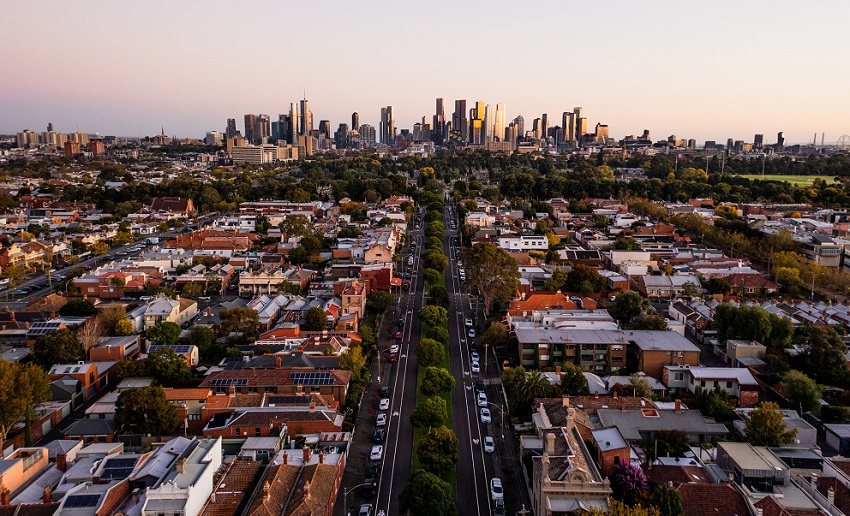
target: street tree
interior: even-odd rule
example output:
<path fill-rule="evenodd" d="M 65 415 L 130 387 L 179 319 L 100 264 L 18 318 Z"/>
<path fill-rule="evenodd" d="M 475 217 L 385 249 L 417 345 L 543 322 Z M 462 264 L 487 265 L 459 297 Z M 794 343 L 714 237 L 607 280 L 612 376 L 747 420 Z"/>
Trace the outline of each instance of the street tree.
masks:
<path fill-rule="evenodd" d="M 438 475 L 442 474 L 450 470 L 457 464 L 459 457 L 459 443 L 458 439 L 452 430 L 443 426 L 432 429 L 429 433 L 420 440 L 417 449 L 417 454 L 420 464 L 425 470 Z"/>
<path fill-rule="evenodd" d="M 308 331 L 319 331 L 328 328 L 328 320 L 327 315 L 321 307 L 316 306 L 308 310 L 305 320 L 304 329 Z"/>
<path fill-rule="evenodd" d="M 427 304 L 441 307 L 445 309 L 449 309 L 450 299 L 447 291 L 444 286 L 436 285 L 429 290 L 428 295 Z"/>
<path fill-rule="evenodd" d="M 773 402 L 763 402 L 760 406 L 750 412 L 745 425 L 746 441 L 755 446 L 778 446 L 788 444 L 793 440 L 797 433 L 797 428 L 788 429 L 778 405 Z"/>
<path fill-rule="evenodd" d="M 437 270 L 429 268 L 425 268 L 423 272 L 423 276 L 426 283 L 432 285 L 439 284 L 441 277 L 441 273 Z"/>
<path fill-rule="evenodd" d="M 148 386 L 140 388 L 133 388 L 120 392 L 115 407 L 115 422 L 121 432 L 154 436 L 171 435 L 178 429 L 179 421 L 176 407 L 169 402 L 162 387 L 156 386 Z"/>
<path fill-rule="evenodd" d="M 437 326 L 435 327 L 428 327 L 428 328 L 425 334 L 426 338 L 432 339 L 446 346 L 448 345 L 449 334 L 447 328 L 443 326 Z"/>
<path fill-rule="evenodd" d="M 400 510 L 404 513 L 414 516 L 452 516 L 457 514 L 455 499 L 452 486 L 435 475 L 423 469 L 418 469 L 413 471 L 399 497 Z"/>
<path fill-rule="evenodd" d="M 448 266 L 448 259 L 441 250 L 429 249 L 422 256 L 422 261 L 425 268 L 436 270 L 440 272 L 445 271 Z"/>
<path fill-rule="evenodd" d="M 362 382 L 366 373 L 366 357 L 363 353 L 360 346 L 350 346 L 347 351 L 340 356 L 339 361 L 339 368 L 352 372 L 351 380 L 356 383 Z"/>
<path fill-rule="evenodd" d="M 507 328 L 502 322 L 492 322 L 482 336 L 482 343 L 486 346 L 499 346 L 504 345 L 507 340 Z"/>
<path fill-rule="evenodd" d="M 32 416 L 32 410 L 39 404 L 49 400 L 51 396 L 50 381 L 44 369 L 34 364 L 22 364 L 18 362 L 11 362 L 0 359 L 0 450 L 5 449 L 5 440 L 14 426 L 23 420 L 28 429 Z"/>
<path fill-rule="evenodd" d="M 792 370 L 785 374 L 782 383 L 783 390 L 785 397 L 789 402 L 791 407 L 802 412 L 809 412 L 817 410 L 820 406 L 821 393 L 816 383 L 810 378 L 801 372 L 796 370 Z"/>
<path fill-rule="evenodd" d="M 438 394 L 451 392 L 454 388 L 456 383 L 455 379 L 445 368 L 439 367 L 426 367 L 424 373 L 420 389 L 423 395 L 430 396 Z"/>
<path fill-rule="evenodd" d="M 491 243 L 479 243 L 471 247 L 463 249 L 460 254 L 461 260 L 466 270 L 469 283 L 476 288 L 483 299 L 485 316 L 489 314 L 490 305 L 495 301 L 505 301 L 515 294 L 519 277 L 518 264 L 505 250 Z"/>
<path fill-rule="evenodd" d="M 420 428 L 436 427 L 444 425 L 447 415 L 447 405 L 443 398 L 436 396 L 431 396 L 423 399 L 418 402 L 413 409 L 410 416 L 411 422 L 415 427 Z"/>
<path fill-rule="evenodd" d="M 421 321 L 431 327 L 441 326 L 447 324 L 448 316 L 446 309 L 442 307 L 431 305 L 421 308 L 417 314 Z"/>
<path fill-rule="evenodd" d="M 422 338 L 415 346 L 415 351 L 418 363 L 421 367 L 431 367 L 439 365 L 442 361 L 444 353 L 444 346 L 438 341 L 428 338 Z"/>
<path fill-rule="evenodd" d="M 390 292 L 373 292 L 367 295 L 366 310 L 368 313 L 376 315 L 383 314 L 384 312 L 395 304 L 395 298 Z"/>
<path fill-rule="evenodd" d="M 54 364 L 74 363 L 83 358 L 85 354 L 85 351 L 82 344 L 72 330 L 65 328 L 52 333 L 40 336 L 33 345 L 32 354 L 34 362 L 48 371 Z"/>
<path fill-rule="evenodd" d="M 145 333 L 146 339 L 157 345 L 176 345 L 182 328 L 175 323 L 166 321 L 160 323 L 149 329 Z"/>

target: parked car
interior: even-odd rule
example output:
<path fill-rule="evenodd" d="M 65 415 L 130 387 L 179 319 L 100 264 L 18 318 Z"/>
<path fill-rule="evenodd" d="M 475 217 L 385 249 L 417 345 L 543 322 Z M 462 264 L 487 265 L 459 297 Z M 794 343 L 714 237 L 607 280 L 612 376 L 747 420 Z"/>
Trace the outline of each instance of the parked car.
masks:
<path fill-rule="evenodd" d="M 480 373 L 480 363 L 477 361 L 473 361 L 471 364 L 471 369 L 472 373 Z"/>
<path fill-rule="evenodd" d="M 376 478 L 380 476 L 382 468 L 380 463 L 369 463 L 367 466 L 366 474 L 372 477 Z"/>
<path fill-rule="evenodd" d="M 470 328 L 468 331 L 468 337 L 470 338 L 474 338 L 476 337 L 476 333 L 474 328 Z"/>
<path fill-rule="evenodd" d="M 402 318 L 401 318 L 397 320 L 397 327 L 402 328 L 404 327 L 405 323 L 404 319 Z"/>
<path fill-rule="evenodd" d="M 472 351 L 470 357 L 471 355 L 471 360 L 477 362 L 481 360 L 477 351 Z"/>
<path fill-rule="evenodd" d="M 398 344 L 394 344 L 390 346 L 389 351 L 391 354 L 393 353 L 397 353 L 400 351 L 400 347 Z"/>
<path fill-rule="evenodd" d="M 376 445 L 371 448 L 370 456 L 370 460 L 377 461 L 381 460 L 382 458 L 383 450 L 383 446 L 381 445 Z"/>
<path fill-rule="evenodd" d="M 386 413 L 379 413 L 376 419 L 376 426 L 381 427 L 386 425 L 387 419 Z"/>
<path fill-rule="evenodd" d="M 487 453 L 493 453 L 495 450 L 495 443 L 494 439 L 490 436 L 485 436 L 484 439 L 484 451 Z"/>
<path fill-rule="evenodd" d="M 403 333 L 400 331 L 399 331 L 395 333 L 395 339 L 401 340 L 402 338 L 403 340 Z"/>
<path fill-rule="evenodd" d="M 379 406 L 379 410 L 389 410 L 390 404 L 390 399 L 388 398 L 382 398 L 380 401 Z"/>
<path fill-rule="evenodd" d="M 362 504 L 359 509 L 358 516 L 373 516 L 373 505 L 371 504 Z"/>
<path fill-rule="evenodd" d="M 473 325 L 473 320 L 470 318 L 466 318 L 465 321 L 465 325 L 467 328 L 471 328 Z"/>
<path fill-rule="evenodd" d="M 501 481 L 499 477 L 493 477 L 490 482 L 490 487 L 491 497 L 493 501 L 497 500 L 504 499 L 504 493 Z"/>
<path fill-rule="evenodd" d="M 477 395 L 477 405 L 480 407 L 486 407 L 488 403 L 487 395 L 483 392 L 479 392 Z"/>
<path fill-rule="evenodd" d="M 378 429 L 374 432 L 373 437 L 373 442 L 377 443 L 381 443 L 384 441 L 385 437 L 385 430 L 381 429 Z"/>
<path fill-rule="evenodd" d="M 388 398 L 391 392 L 391 391 L 390 387 L 386 386 L 380 389 L 380 396 L 383 398 Z"/>
<path fill-rule="evenodd" d="M 480 393 L 486 392 L 485 391 L 485 385 L 483 381 L 477 381 L 475 384 L 475 392 Z"/>
<path fill-rule="evenodd" d="M 506 514 L 505 504 L 503 499 L 499 499 L 494 501 L 494 513 L 493 511 L 494 516 L 505 516 Z"/>
<path fill-rule="evenodd" d="M 490 412 L 488 408 L 481 408 L 480 413 L 480 421 L 485 424 L 491 422 L 491 416 Z"/>

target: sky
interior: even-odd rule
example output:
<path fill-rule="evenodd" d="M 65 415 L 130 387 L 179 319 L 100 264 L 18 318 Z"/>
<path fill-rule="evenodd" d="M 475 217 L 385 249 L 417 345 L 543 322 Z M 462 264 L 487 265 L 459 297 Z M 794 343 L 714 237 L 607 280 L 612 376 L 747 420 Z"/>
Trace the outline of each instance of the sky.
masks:
<path fill-rule="evenodd" d="M 560 125 L 561 113 L 581 105 L 591 130 L 597 122 L 607 124 L 614 139 L 648 130 L 656 141 L 671 135 L 703 141 L 732 138 L 752 142 L 754 133 L 764 133 L 766 143 L 775 143 L 777 131 L 785 131 L 786 143 L 810 143 L 815 132 L 829 143 L 850 132 L 850 4 L 847 0 L 789 1 L 524 1 L 261 1 L 105 1 L 69 2 L 0 0 L 4 23 L 0 41 L 0 133 L 10 134 L 25 129 L 43 132 L 51 121 L 57 131 L 126 136 L 157 135 L 164 126 L 166 134 L 201 139 L 208 130 L 224 131 L 226 118 L 235 118 L 241 131 L 245 113 L 266 113 L 274 120 L 307 92 L 316 128 L 320 120 L 329 119 L 333 129 L 359 111 L 361 122 L 378 126 L 381 106 L 393 105 L 398 128 L 410 128 L 425 115 L 431 121 L 437 97 L 444 97 L 449 121 L 455 98 L 505 104 L 509 121 L 521 113 L 530 129 L 532 120 L 548 112 L 551 125 Z"/>

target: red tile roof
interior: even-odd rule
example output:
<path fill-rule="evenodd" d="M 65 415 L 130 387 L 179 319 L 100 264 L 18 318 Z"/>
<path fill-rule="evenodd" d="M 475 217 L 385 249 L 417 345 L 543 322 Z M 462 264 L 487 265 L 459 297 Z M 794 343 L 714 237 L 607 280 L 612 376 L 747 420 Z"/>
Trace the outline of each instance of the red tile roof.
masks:
<path fill-rule="evenodd" d="M 768 496 L 753 504 L 758 509 L 762 509 L 762 516 L 821 516 L 825 514 L 822 511 L 814 509 L 809 510 L 797 509 L 787 509 L 771 496 Z"/>
<path fill-rule="evenodd" d="M 730 484 L 705 484 L 689 483 L 680 485 L 678 489 L 682 497 L 683 507 L 687 516 L 749 516 L 750 514 L 747 504 L 742 494 Z"/>

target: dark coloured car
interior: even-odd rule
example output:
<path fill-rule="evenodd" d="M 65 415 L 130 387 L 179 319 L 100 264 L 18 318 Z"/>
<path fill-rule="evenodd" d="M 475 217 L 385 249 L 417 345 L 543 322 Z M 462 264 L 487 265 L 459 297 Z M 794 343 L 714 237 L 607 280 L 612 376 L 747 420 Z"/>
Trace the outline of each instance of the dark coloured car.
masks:
<path fill-rule="evenodd" d="M 400 329 L 401 328 L 405 325 L 405 323 L 404 319 L 398 319 L 397 321 L 397 325 Z"/>
<path fill-rule="evenodd" d="M 373 476 L 370 476 L 365 479 L 364 484 L 361 490 L 361 494 L 366 497 L 372 497 L 377 494 L 377 490 L 378 482 L 377 478 Z"/>
<path fill-rule="evenodd" d="M 477 381 L 475 384 L 475 392 L 479 393 L 483 393 L 485 390 L 485 385 L 483 381 Z"/>
<path fill-rule="evenodd" d="M 390 387 L 382 387 L 380 390 L 380 397 L 383 398 L 388 398 L 390 395 L 391 391 Z"/>
<path fill-rule="evenodd" d="M 368 476 L 376 478 L 380 476 L 381 470 L 381 464 L 377 462 L 370 462 L 367 466 L 366 472 Z"/>

